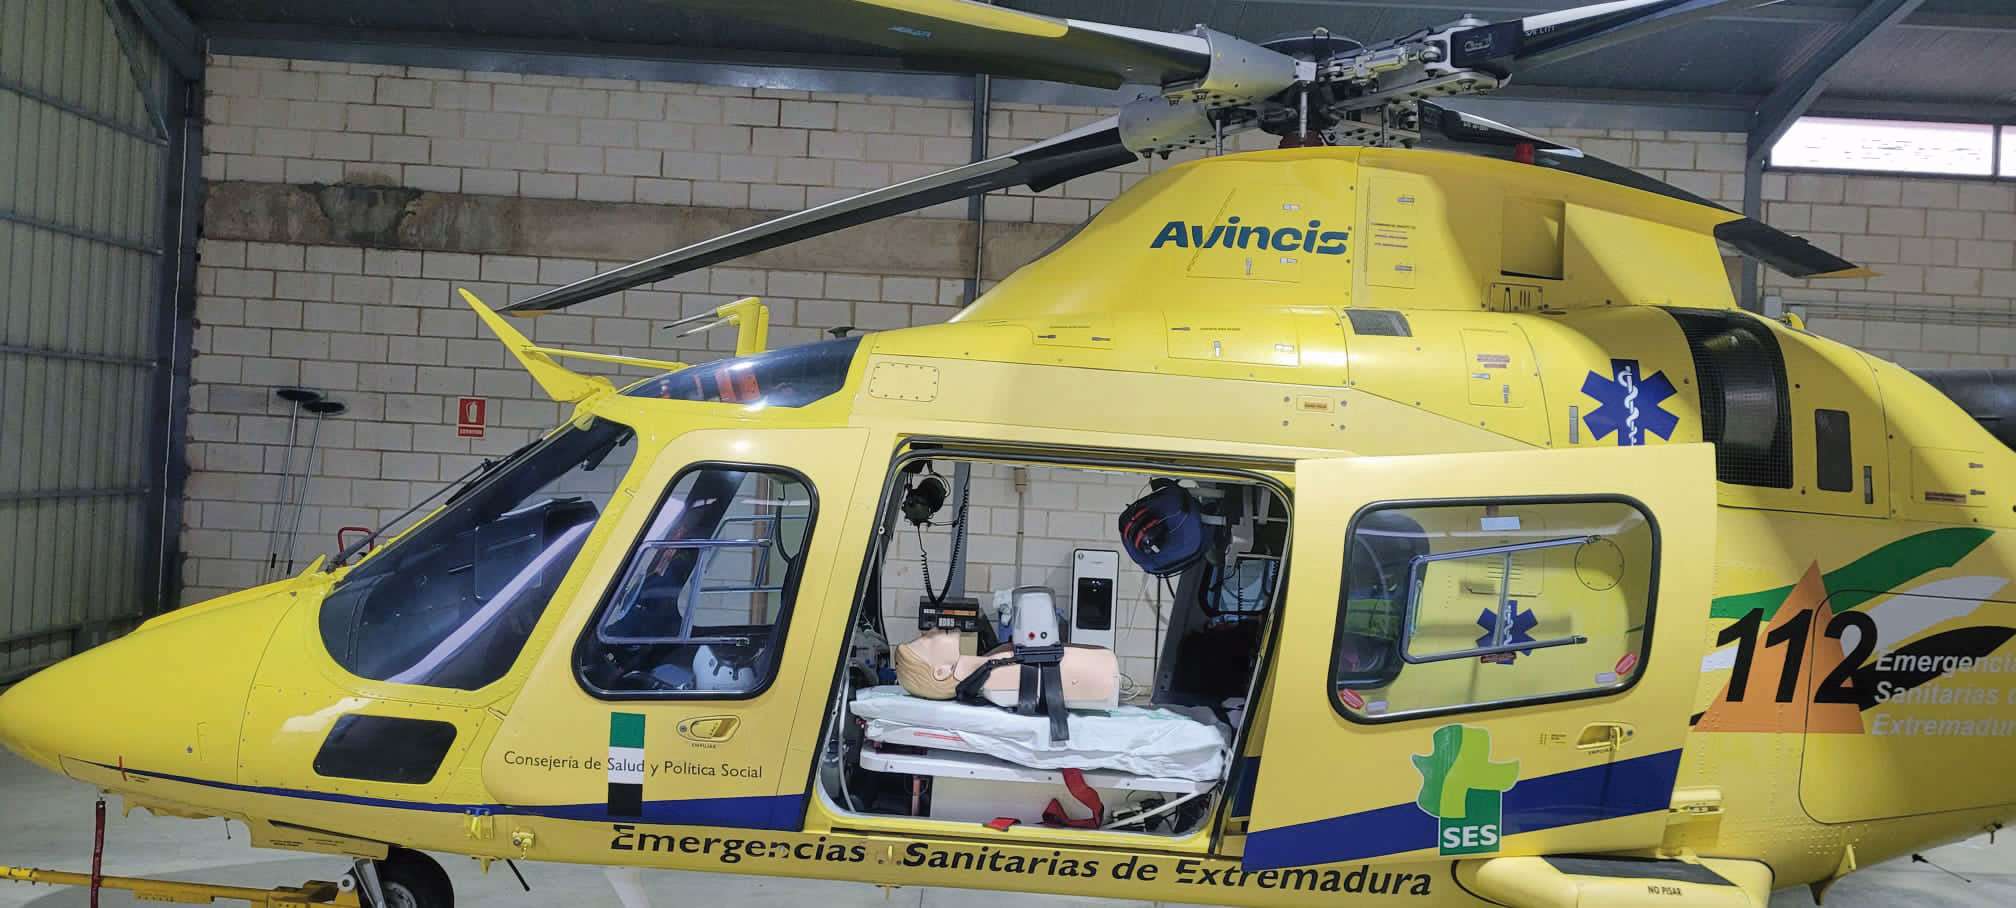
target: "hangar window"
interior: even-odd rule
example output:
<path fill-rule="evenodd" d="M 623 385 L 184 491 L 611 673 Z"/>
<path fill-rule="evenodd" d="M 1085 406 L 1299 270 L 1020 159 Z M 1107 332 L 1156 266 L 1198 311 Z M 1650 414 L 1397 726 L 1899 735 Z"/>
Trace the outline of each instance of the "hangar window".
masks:
<path fill-rule="evenodd" d="M 633 459 L 635 434 L 629 427 L 600 418 L 585 428 L 568 428 L 505 459 L 450 496 L 440 512 L 359 564 L 336 585 L 319 612 L 320 632 L 328 652 L 347 672 L 371 680 L 474 691 L 501 678 L 510 669 Z"/>
<path fill-rule="evenodd" d="M 1770 163 L 1774 168 L 1799 168 L 1973 176 L 1990 176 L 1998 174 L 1996 127 L 1984 124 L 1819 117 L 1800 117 L 1772 148 Z"/>
<path fill-rule="evenodd" d="M 1343 591 L 1333 658 L 1333 704 L 1350 719 L 1370 721 L 1596 695 L 1624 689 L 1634 683 L 1644 664 L 1655 584 L 1656 526 L 1637 504 L 1620 497 L 1377 505 L 1357 515 L 1347 535 Z"/>
<path fill-rule="evenodd" d="M 1715 445 L 1718 480 L 1723 483 L 1788 489 L 1792 487 L 1791 416 L 1783 356 L 1770 326 L 1755 317 L 1723 311 L 1671 309 L 1689 344 L 1699 384 L 1703 438 Z"/>
<path fill-rule="evenodd" d="M 803 478 L 780 469 L 731 465 L 706 465 L 690 468 L 674 481 L 617 583 L 575 650 L 581 681 L 595 694 L 609 698 L 670 697 L 722 699 L 752 697 L 769 686 L 815 513 L 813 491 Z"/>

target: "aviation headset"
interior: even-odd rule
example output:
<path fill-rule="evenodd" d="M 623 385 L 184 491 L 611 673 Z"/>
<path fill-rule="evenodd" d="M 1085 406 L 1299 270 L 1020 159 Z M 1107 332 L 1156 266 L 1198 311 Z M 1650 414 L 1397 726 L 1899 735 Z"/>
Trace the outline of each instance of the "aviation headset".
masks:
<path fill-rule="evenodd" d="M 906 480 L 904 493 L 900 506 L 901 513 L 912 525 L 921 526 L 929 522 L 944 506 L 949 496 L 949 490 L 944 480 L 933 471 L 919 476 L 912 474 L 911 480 Z M 927 463 L 920 468 L 929 470 Z"/>
<path fill-rule="evenodd" d="M 933 590 L 928 552 L 924 548 L 923 529 L 945 505 L 949 497 L 949 488 L 944 479 L 933 470 L 928 461 L 921 461 L 906 470 L 905 488 L 899 509 L 904 517 L 918 532 L 919 555 L 926 598 L 932 606 L 942 605 L 949 594 L 954 577 L 948 576 L 942 588 Z M 966 526 L 971 490 L 970 483 L 964 487 L 952 525 L 952 544 L 949 562 L 955 568 L 959 565 L 966 535 Z"/>

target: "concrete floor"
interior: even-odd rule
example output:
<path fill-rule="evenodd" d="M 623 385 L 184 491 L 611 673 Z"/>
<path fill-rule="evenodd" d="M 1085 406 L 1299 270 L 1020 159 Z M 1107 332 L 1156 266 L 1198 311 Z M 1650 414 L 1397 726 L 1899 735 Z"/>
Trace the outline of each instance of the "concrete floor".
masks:
<path fill-rule="evenodd" d="M 253 886 L 294 885 L 308 879 L 335 879 L 347 868 L 342 860 L 249 848 L 241 826 L 228 841 L 224 823 L 153 817 L 142 811 L 120 818 L 118 801 L 110 801 L 105 866 L 107 873 Z M 744 906 L 915 906 L 921 908 L 1030 908 L 1049 905 L 1145 906 L 1149 903 L 929 888 L 908 888 L 887 892 L 872 885 L 656 870 L 644 875 L 646 890 L 659 895 L 658 904 L 720 904 Z M 1829 908 L 1889 908 L 1893 906 L 2016 906 L 2016 834 L 1990 845 L 1980 839 L 1927 852 L 1933 861 L 1972 880 L 1969 884 L 1925 865 L 1898 861 L 1866 869 L 1839 883 L 1829 895 Z M 41 770 L 0 749 L 0 864 L 81 871 L 88 869 L 93 793 L 88 787 Z M 473 861 L 445 860 L 461 904 L 501 908 L 532 908 L 564 902 L 572 908 L 598 908 L 620 904 L 599 869 L 560 864 L 520 864 L 534 890 L 524 893 L 501 864 L 485 877 Z M 84 889 L 55 889 L 0 882 L 0 908 L 78 906 L 88 904 Z M 1777 892 L 1772 908 L 1797 908 L 1814 904 L 1804 888 Z M 100 903 L 106 907 L 138 904 L 121 893 L 106 893 Z"/>

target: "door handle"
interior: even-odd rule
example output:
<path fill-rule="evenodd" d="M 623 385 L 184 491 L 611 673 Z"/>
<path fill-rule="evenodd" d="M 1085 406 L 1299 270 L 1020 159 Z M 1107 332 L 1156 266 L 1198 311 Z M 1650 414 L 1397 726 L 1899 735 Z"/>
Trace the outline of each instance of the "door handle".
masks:
<path fill-rule="evenodd" d="M 718 715 L 681 720 L 677 727 L 678 733 L 689 740 L 704 743 L 721 743 L 732 737 L 739 727 L 740 719 L 734 716 Z"/>
<path fill-rule="evenodd" d="M 1615 752 L 1636 733 L 1632 726 L 1623 723 L 1609 722 L 1597 722 L 1588 724 L 1582 729 L 1575 746 L 1582 751 L 1593 753 Z"/>

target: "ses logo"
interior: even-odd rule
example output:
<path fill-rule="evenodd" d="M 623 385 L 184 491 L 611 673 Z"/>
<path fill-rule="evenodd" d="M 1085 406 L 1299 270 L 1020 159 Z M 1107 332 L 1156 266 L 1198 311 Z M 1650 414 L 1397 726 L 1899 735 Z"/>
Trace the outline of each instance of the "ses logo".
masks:
<path fill-rule="evenodd" d="M 1151 243 L 1151 250 L 1171 246 L 1181 248 L 1235 248 L 1291 252 L 1298 251 L 1322 255 L 1338 255 L 1346 252 L 1349 230 L 1324 231 L 1320 220 L 1310 220 L 1305 228 L 1289 226 L 1275 227 L 1242 225 L 1240 216 L 1230 216 L 1224 224 L 1209 226 L 1178 220 L 1168 221 Z"/>
<path fill-rule="evenodd" d="M 1502 795 L 1518 782 L 1518 760 L 1495 762 L 1490 759 L 1490 735 L 1487 728 L 1450 725 L 1435 730 L 1431 754 L 1410 756 L 1424 780 L 1416 805 L 1438 820 L 1438 845 L 1441 856 L 1498 852 L 1502 835 Z"/>

